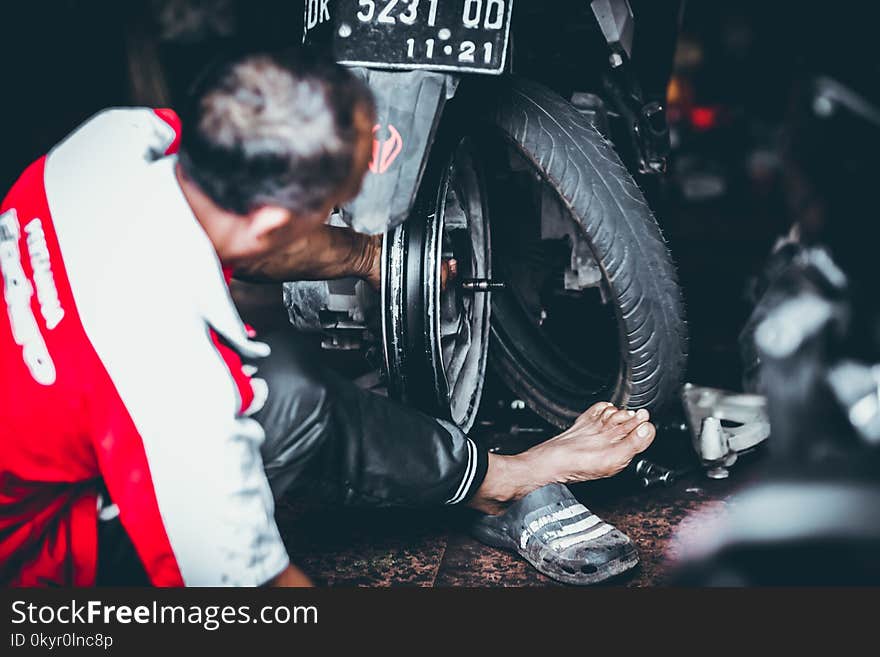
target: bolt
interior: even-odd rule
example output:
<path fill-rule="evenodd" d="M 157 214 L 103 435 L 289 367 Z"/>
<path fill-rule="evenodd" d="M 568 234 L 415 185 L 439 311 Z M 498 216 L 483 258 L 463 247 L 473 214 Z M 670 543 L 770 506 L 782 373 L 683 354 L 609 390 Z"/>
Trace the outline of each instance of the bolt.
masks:
<path fill-rule="evenodd" d="M 614 52 L 616 53 L 612 53 L 609 59 L 611 67 L 616 68 L 620 66 L 624 63 L 623 57 L 618 53 Z"/>
<path fill-rule="evenodd" d="M 661 134 L 665 132 L 667 128 L 665 109 L 660 103 L 656 102 L 646 104 L 642 109 L 643 116 L 646 120 L 649 127 L 657 134 Z"/>
<path fill-rule="evenodd" d="M 706 474 L 709 478 L 719 480 L 728 478 L 729 472 L 726 468 L 722 467 L 717 467 L 707 470 Z"/>
<path fill-rule="evenodd" d="M 464 279 L 459 283 L 462 290 L 473 292 L 487 292 L 505 290 L 505 283 L 490 279 L 470 278 L 472 279 Z"/>
<path fill-rule="evenodd" d="M 338 29 L 338 33 L 341 38 L 348 38 L 352 33 L 352 27 L 347 23 L 342 23 Z"/>

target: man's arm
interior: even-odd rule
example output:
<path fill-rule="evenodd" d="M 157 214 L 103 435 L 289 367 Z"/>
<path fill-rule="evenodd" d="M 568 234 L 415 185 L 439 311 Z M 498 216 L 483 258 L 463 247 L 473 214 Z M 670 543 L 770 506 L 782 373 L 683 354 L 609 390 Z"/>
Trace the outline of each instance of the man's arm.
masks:
<path fill-rule="evenodd" d="M 324 225 L 310 234 L 292 242 L 283 251 L 235 270 L 231 288 L 232 296 L 242 315 L 251 314 L 264 317 L 268 313 L 277 313 L 281 296 L 279 284 L 283 282 L 305 280 L 330 280 L 348 277 L 357 277 L 365 280 L 377 290 L 381 284 L 382 235 L 371 236 L 358 233 L 349 228 Z M 453 259 L 446 259 L 441 264 L 441 290 L 457 277 L 457 262 Z M 249 321 L 256 326 L 259 322 Z"/>
<path fill-rule="evenodd" d="M 365 279 L 376 287 L 380 285 L 380 257 L 383 237 L 363 235 L 348 228 L 325 225 L 290 244 L 284 250 L 236 271 L 235 277 L 250 282 L 280 282 L 298 280 L 327 280 L 353 276 Z"/>

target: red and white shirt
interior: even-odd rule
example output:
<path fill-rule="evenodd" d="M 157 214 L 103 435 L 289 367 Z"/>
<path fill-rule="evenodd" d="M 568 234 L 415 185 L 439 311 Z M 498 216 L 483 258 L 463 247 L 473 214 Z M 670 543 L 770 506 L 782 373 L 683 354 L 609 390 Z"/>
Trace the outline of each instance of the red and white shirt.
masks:
<path fill-rule="evenodd" d="M 0 585 L 91 585 L 95 579 L 99 487 L 103 481 L 152 582 L 158 585 L 260 585 L 278 574 L 289 562 L 273 518 L 273 500 L 260 457 L 263 429 L 246 415 L 261 401 L 241 369 L 241 357 L 267 356 L 268 346 L 250 340 L 231 300 L 218 256 L 181 192 L 175 174 L 179 121 L 169 110 L 113 109 L 98 114 L 23 173 L 0 206 L 0 266 L 3 294 L 0 315 Z"/>

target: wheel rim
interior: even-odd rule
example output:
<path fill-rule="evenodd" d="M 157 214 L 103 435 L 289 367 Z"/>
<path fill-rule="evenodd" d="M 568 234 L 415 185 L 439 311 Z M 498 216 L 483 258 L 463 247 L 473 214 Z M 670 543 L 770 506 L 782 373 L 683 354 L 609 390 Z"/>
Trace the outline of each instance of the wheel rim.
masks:
<path fill-rule="evenodd" d="M 466 294 L 456 282 L 468 278 L 489 278 L 491 274 L 489 222 L 480 169 L 468 140 L 462 140 L 440 176 L 439 185 L 416 215 L 385 237 L 383 259 L 383 333 L 390 390 L 393 395 L 450 420 L 466 431 L 472 427 L 479 405 L 486 366 L 491 306 L 486 293 Z M 441 270 L 443 261 L 454 257 L 458 263 L 458 276 L 441 290 Z"/>

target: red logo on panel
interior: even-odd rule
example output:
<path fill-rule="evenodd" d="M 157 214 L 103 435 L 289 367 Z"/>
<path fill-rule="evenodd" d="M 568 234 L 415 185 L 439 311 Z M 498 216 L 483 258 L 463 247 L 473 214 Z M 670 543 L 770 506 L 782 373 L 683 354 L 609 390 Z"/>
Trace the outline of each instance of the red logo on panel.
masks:
<path fill-rule="evenodd" d="M 401 152 L 403 147 L 403 140 L 398 130 L 391 124 L 388 125 L 388 131 L 390 135 L 387 139 L 381 140 L 376 136 L 382 125 L 378 124 L 373 127 L 373 150 L 372 159 L 369 165 L 369 170 L 375 174 L 381 174 L 385 173 Z"/>

